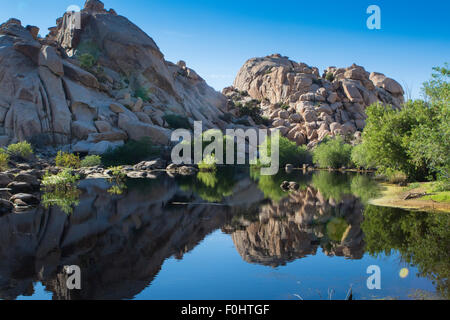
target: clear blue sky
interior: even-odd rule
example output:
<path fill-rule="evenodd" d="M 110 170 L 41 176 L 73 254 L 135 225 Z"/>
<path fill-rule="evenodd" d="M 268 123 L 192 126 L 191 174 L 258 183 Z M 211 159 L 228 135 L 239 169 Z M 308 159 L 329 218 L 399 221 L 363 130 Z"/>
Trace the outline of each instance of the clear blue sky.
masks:
<path fill-rule="evenodd" d="M 420 97 L 420 85 L 429 78 L 432 66 L 437 66 L 450 61 L 450 29 L 448 19 L 450 12 L 450 1 L 443 0 L 411 1 L 364 1 L 337 1 L 245 0 L 157 0 L 104 0 L 105 8 L 115 8 L 119 15 L 124 15 L 150 35 L 156 42 L 169 61 L 185 60 L 188 66 L 196 70 L 212 86 L 218 90 L 231 84 L 240 67 L 248 58 L 278 53 L 319 68 L 321 73 L 327 66 L 350 66 L 353 62 L 363 66 L 369 71 L 378 71 L 396 79 L 403 85 L 410 87 L 414 98 Z M 12 17 L 20 18 L 23 24 L 38 25 L 41 29 L 41 35 L 46 35 L 48 27 L 53 26 L 69 5 L 83 6 L 85 0 L 1 0 L 0 22 Z M 368 30 L 366 26 L 366 9 L 371 3 L 381 7 L 382 30 Z"/>

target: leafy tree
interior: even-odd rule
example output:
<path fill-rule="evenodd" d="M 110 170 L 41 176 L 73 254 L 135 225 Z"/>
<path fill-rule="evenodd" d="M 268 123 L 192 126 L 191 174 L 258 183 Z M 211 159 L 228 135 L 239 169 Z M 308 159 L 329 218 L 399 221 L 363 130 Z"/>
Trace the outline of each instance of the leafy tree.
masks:
<path fill-rule="evenodd" d="M 411 180 L 439 179 L 444 180 L 449 180 L 448 172 L 450 165 L 450 93 L 448 81 L 449 71 L 445 66 L 444 68 L 434 68 L 435 72 L 430 81 L 424 84 L 425 100 L 408 101 L 401 110 L 394 109 L 390 106 L 372 105 L 366 111 L 368 117 L 366 126 L 363 135 L 363 147 L 366 151 L 367 161 L 376 164 L 381 172 L 398 171 L 405 173 Z"/>

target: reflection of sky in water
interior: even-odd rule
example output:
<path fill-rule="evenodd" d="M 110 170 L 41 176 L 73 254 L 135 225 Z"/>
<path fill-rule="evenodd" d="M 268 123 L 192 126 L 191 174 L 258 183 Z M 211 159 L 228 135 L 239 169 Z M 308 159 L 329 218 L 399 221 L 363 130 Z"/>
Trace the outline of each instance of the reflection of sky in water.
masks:
<path fill-rule="evenodd" d="M 229 244 L 233 242 L 229 236 L 217 231 L 211 235 L 202 243 L 191 252 L 185 255 L 182 262 L 171 258 L 164 263 L 162 270 L 149 287 L 138 295 L 135 299 L 297 299 L 293 294 L 297 294 L 306 299 L 327 299 L 329 288 L 334 290 L 333 299 L 344 299 L 352 284 L 355 299 L 364 299 L 394 297 L 406 299 L 416 289 L 434 291 L 431 282 L 425 279 L 416 277 L 417 270 L 411 267 L 409 275 L 406 279 L 399 278 L 399 272 L 405 265 L 400 263 L 397 255 L 386 257 L 374 258 L 366 255 L 360 260 L 351 260 L 340 257 L 326 257 L 319 248 L 317 255 L 304 257 L 284 266 L 273 268 L 244 262 L 234 247 Z M 382 273 L 381 290 L 368 290 L 366 286 L 367 277 L 366 270 L 368 266 L 374 264 L 379 265 Z"/>

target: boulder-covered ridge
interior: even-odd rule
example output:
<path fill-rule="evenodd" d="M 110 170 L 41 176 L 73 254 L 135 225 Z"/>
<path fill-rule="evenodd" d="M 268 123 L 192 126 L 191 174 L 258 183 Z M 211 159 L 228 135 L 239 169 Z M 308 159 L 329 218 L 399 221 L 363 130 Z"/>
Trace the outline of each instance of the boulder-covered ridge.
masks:
<path fill-rule="evenodd" d="M 45 145 L 70 145 L 73 152 L 103 153 L 107 148 L 123 144 L 128 139 L 137 139 L 149 135 L 155 143 L 164 144 L 169 143 L 170 131 L 162 116 L 172 113 L 187 117 L 191 122 L 202 119 L 204 127 L 224 127 L 225 123 L 221 119 L 227 98 L 207 85 L 205 81 L 182 61 L 175 64 L 167 61 L 153 40 L 133 23 L 113 10 L 105 10 L 103 3 L 97 0 L 88 0 L 80 13 L 66 12 L 45 38 L 38 37 L 39 29 L 33 26 L 22 26 L 21 21 L 12 18 L 0 26 L 0 147 L 23 139 Z M 84 53 L 94 60 L 91 66 L 87 67 L 80 62 L 80 58 Z M 81 16 L 81 29 L 75 28 L 77 16 Z"/>
<path fill-rule="evenodd" d="M 369 73 L 362 67 L 355 64 L 346 68 L 328 67 L 321 76 L 318 68 L 309 66 L 304 63 L 298 63 L 278 54 L 274 54 L 266 57 L 249 59 L 240 69 L 232 86 L 224 89 L 223 93 L 228 97 L 228 107 L 234 114 L 239 114 L 239 107 L 246 106 L 260 108 L 264 117 L 268 118 L 268 126 L 280 129 L 282 134 L 299 145 L 306 145 L 313 147 L 327 136 L 333 137 L 337 135 L 350 136 L 358 139 L 365 125 L 366 114 L 365 109 L 370 105 L 378 102 L 400 108 L 404 102 L 404 92 L 402 86 L 396 81 L 380 73 L 375 72 Z"/>

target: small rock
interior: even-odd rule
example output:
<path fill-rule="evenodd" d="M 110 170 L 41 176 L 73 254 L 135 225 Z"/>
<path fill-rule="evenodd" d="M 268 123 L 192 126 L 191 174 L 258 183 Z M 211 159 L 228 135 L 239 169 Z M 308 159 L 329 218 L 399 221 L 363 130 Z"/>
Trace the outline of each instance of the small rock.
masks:
<path fill-rule="evenodd" d="M 17 204 L 16 201 L 21 201 L 27 205 L 37 205 L 40 203 L 39 199 L 35 196 L 31 194 L 21 193 L 13 195 L 10 199 L 10 202 Z"/>
<path fill-rule="evenodd" d="M 300 186 L 297 182 L 290 182 L 289 185 L 289 189 L 291 190 L 295 190 L 295 191 L 299 190 Z"/>
<path fill-rule="evenodd" d="M 8 174 L 4 173 L 0 173 L 0 187 L 6 187 L 10 182 L 11 184 L 12 180 Z"/>
<path fill-rule="evenodd" d="M 293 171 L 294 167 L 292 164 L 288 164 L 285 166 L 285 170 L 287 173 L 291 173 Z"/>
<path fill-rule="evenodd" d="M 280 185 L 281 189 L 282 189 L 286 191 L 289 189 L 289 182 L 287 181 L 285 181 Z"/>
<path fill-rule="evenodd" d="M 33 190 L 33 188 L 29 183 L 25 182 L 20 182 L 14 181 L 9 184 L 7 184 L 9 185 L 6 187 L 11 189 L 13 194 L 22 193 L 32 192 Z"/>

